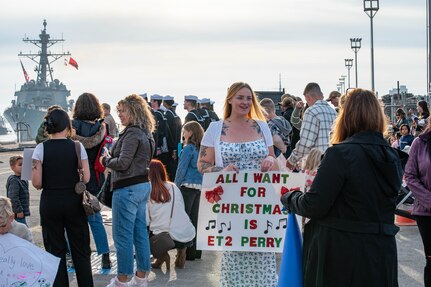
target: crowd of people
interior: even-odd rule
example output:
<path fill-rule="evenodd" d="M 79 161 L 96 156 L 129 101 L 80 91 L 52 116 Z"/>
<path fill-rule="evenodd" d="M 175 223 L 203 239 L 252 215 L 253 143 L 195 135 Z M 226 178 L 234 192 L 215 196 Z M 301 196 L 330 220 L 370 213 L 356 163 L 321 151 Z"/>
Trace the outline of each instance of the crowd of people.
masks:
<path fill-rule="evenodd" d="M 170 256 L 166 251 L 151 260 L 151 238 L 168 232 L 176 252 L 175 267 L 184 268 L 187 260 L 202 259 L 202 252 L 196 249 L 196 235 L 203 174 L 210 172 L 259 170 L 263 172 L 286 169 L 306 173 L 306 189 L 290 191 L 282 195 L 281 202 L 289 210 L 303 216 L 303 286 L 398 286 L 396 235 L 399 229 L 394 223 L 394 211 L 404 172 L 398 152 L 411 153 L 405 169 L 405 181 L 415 196 L 414 212 L 423 241 L 426 258 L 424 277 L 425 286 L 431 286 L 431 186 L 430 175 L 431 151 L 430 147 L 431 131 L 428 104 L 423 101 L 418 102 L 417 117 L 410 109 L 407 114 L 401 108 L 396 111 L 396 122 L 390 124 L 377 97 L 370 90 L 350 89 L 345 95 L 331 91 L 326 99 L 317 83 L 307 83 L 303 93 L 304 99 L 287 94 L 277 103 L 267 98 L 259 100 L 249 84 L 237 81 L 228 88 L 221 120 L 213 110 L 211 100 L 190 95 L 184 97 L 184 109 L 188 111 L 183 123 L 176 113 L 174 98 L 170 96 L 150 95 L 130 95 L 119 101 L 116 108 L 123 129 L 119 133 L 108 104 L 101 104 L 95 95 L 86 92 L 77 99 L 72 118 L 58 106 L 50 107 L 39 132 L 38 143 L 32 157 L 32 185 L 42 191 L 39 210 L 45 249 L 62 260 L 53 286 L 68 286 L 66 254 L 71 254 L 79 286 L 93 286 L 90 257 L 90 226 L 98 254 L 102 256 L 102 268 L 111 268 L 107 236 L 100 212 L 87 216 L 82 207 L 82 197 L 75 188 L 76 182 L 83 181 L 91 194 L 98 194 L 108 170 L 111 174 L 112 204 L 112 234 L 116 251 L 118 273 L 107 286 L 148 286 L 148 275 L 151 269 L 170 268 Z M 275 253 L 224 251 L 222 255 L 220 286 L 277 286 L 277 267 Z M 25 218 L 30 215 L 28 182 L 20 179 L 23 157 L 15 156 L 9 160 L 13 173 L 7 181 L 8 198 L 0 198 L 0 233 L 10 232 L 29 240 Z M 102 153 L 107 137 L 115 138 L 115 143 Z M 82 162 L 83 177 L 78 176 L 78 156 Z M 276 114 L 276 104 L 280 107 L 281 115 Z M 78 154 L 76 143 L 81 147 Z"/>

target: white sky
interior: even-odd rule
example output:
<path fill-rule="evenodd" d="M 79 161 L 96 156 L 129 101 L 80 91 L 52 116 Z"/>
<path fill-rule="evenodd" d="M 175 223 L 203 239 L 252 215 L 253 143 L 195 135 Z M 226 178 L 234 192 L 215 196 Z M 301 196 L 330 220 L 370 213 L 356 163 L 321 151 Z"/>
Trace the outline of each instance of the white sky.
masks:
<path fill-rule="evenodd" d="M 182 114 L 183 95 L 194 94 L 200 98 L 208 97 L 216 101 L 216 109 L 220 114 L 227 87 L 235 81 L 246 81 L 256 90 L 278 90 L 280 74 L 285 91 L 300 97 L 306 84 L 312 81 L 319 83 L 325 95 L 336 89 L 341 75 L 348 75 L 344 63 L 345 58 L 355 58 L 350 46 L 350 38 L 362 38 L 362 47 L 358 54 L 358 75 L 360 87 L 371 88 L 370 54 L 370 20 L 363 10 L 363 0 L 220 0 L 216 1 L 200 0 L 135 0 L 116 0 L 66 1 L 42 0 L 37 2 L 21 1 L 8 1 L 2 4 L 0 15 L 0 112 L 10 105 L 15 89 L 19 89 L 24 80 L 17 53 L 22 52 L 37 52 L 36 47 L 22 42 L 22 37 L 38 38 L 44 18 L 48 23 L 47 30 L 53 39 L 64 37 L 66 43 L 53 46 L 51 52 L 70 51 L 79 65 L 79 70 L 63 65 L 63 59 L 53 64 L 54 76 L 62 81 L 72 92 L 72 98 L 76 99 L 83 92 L 93 92 L 102 101 L 114 105 L 121 98 L 132 93 L 165 94 L 173 95 L 180 105 L 176 110 Z M 399 82 L 415 94 L 426 94 L 426 0 L 380 0 L 380 9 L 374 19 L 375 85 L 380 96 L 386 94 Z M 24 58 L 23 63 L 32 79 L 36 77 L 33 62 Z M 351 87 L 355 84 L 354 66 L 351 70 Z"/>

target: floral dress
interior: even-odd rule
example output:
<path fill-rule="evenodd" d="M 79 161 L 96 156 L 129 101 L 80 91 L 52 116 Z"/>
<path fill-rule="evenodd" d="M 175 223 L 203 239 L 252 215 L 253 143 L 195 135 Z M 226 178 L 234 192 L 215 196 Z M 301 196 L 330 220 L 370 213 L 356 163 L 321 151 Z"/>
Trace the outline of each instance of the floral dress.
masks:
<path fill-rule="evenodd" d="M 275 253 L 271 252 L 248 252 L 226 251 L 222 253 L 221 270 L 221 278 L 220 282 L 222 287 L 246 287 L 277 286 L 276 267 L 276 260 Z M 236 143 L 220 142 L 223 165 L 234 164 L 242 171 L 247 170 L 260 170 L 261 164 L 263 160 L 268 154 L 268 149 L 263 138 L 255 141 Z"/>

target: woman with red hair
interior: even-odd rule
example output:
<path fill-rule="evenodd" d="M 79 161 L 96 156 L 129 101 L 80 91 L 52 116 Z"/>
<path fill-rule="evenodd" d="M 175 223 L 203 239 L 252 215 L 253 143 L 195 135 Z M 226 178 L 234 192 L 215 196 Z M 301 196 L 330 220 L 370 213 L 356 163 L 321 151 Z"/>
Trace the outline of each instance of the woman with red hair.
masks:
<path fill-rule="evenodd" d="M 185 211 L 184 201 L 180 189 L 173 183 L 168 181 L 168 176 L 164 165 L 158 160 L 152 160 L 149 167 L 149 179 L 151 183 L 151 187 L 150 200 L 148 201 L 147 216 L 147 224 L 150 230 L 150 237 L 167 231 L 175 243 L 175 247 L 177 250 L 177 257 L 174 265 L 179 268 L 183 268 L 185 264 L 185 256 L 186 248 L 190 246 L 195 235 L 195 229 L 191 222 L 189 217 Z M 151 268 L 161 268 L 161 265 L 166 262 L 166 269 L 170 270 L 170 255 L 166 253 L 158 258 L 157 257 L 155 262 L 151 264 Z"/>

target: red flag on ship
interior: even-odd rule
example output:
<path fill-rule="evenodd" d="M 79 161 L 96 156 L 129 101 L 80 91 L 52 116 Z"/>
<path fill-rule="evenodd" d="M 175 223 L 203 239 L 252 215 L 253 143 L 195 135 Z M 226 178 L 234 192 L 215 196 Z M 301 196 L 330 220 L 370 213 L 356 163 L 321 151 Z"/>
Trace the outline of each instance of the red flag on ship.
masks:
<path fill-rule="evenodd" d="M 71 56 L 69 59 L 69 64 L 71 65 L 77 69 L 78 69 L 78 64 Z"/>
<path fill-rule="evenodd" d="M 24 75 L 25 79 L 27 83 L 29 82 L 30 78 L 23 65 L 22 61 L 20 60 L 21 65 Z"/>

